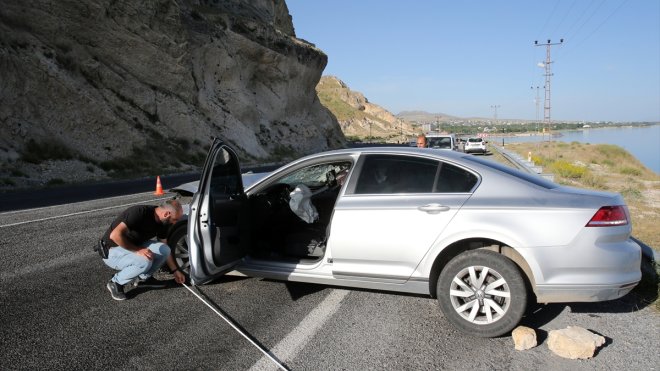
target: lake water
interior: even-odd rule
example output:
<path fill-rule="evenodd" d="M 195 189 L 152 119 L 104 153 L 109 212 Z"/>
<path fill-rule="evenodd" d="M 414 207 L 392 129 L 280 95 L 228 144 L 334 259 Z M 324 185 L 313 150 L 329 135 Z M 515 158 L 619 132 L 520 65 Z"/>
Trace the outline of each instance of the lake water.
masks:
<path fill-rule="evenodd" d="M 562 136 L 552 138 L 552 141 L 589 143 L 592 144 L 612 144 L 620 146 L 629 152 L 637 158 L 648 168 L 660 174 L 660 125 L 655 125 L 644 127 L 621 127 L 590 129 L 559 131 Z M 505 143 L 510 142 L 533 142 L 537 141 L 548 140 L 547 134 L 545 137 L 539 136 L 527 136 L 505 137 Z M 494 136 L 491 140 L 500 142 L 500 138 L 495 139 Z"/>

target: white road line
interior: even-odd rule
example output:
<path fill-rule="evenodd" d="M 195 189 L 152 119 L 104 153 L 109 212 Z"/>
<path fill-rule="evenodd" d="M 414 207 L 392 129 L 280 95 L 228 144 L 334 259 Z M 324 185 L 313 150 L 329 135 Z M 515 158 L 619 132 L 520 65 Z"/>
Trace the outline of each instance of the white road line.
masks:
<path fill-rule="evenodd" d="M 144 192 L 140 193 L 133 194 L 116 196 L 89 200 L 76 202 L 75 203 L 54 205 L 35 208 L 29 209 L 25 209 L 2 212 L 0 212 L 0 216 L 4 216 L 14 214 L 24 213 L 28 213 L 50 209 L 55 208 L 61 207 L 66 205 L 69 206 L 86 203 L 94 201 L 107 201 L 119 198 L 125 198 L 133 196 L 140 196 L 150 194 L 153 192 Z M 159 199 L 163 197 L 159 197 L 155 199 Z"/>
<path fill-rule="evenodd" d="M 113 206 L 103 208 L 84 211 L 62 215 L 60 215 L 49 217 L 31 220 L 24 221 L 10 224 L 0 225 L 0 228 L 10 227 L 25 224 L 55 219 L 85 214 L 100 211 L 107 210 L 129 206 L 144 203 L 152 202 L 155 200 L 147 200 L 131 203 Z"/>
<path fill-rule="evenodd" d="M 331 293 L 313 310 L 301 321 L 297 327 L 293 330 L 269 352 L 277 356 L 280 361 L 286 362 L 292 360 L 303 348 L 308 342 L 325 323 L 339 308 L 343 299 L 350 291 L 347 290 L 333 289 Z M 252 371 L 271 370 L 277 369 L 265 355 L 249 369 Z"/>

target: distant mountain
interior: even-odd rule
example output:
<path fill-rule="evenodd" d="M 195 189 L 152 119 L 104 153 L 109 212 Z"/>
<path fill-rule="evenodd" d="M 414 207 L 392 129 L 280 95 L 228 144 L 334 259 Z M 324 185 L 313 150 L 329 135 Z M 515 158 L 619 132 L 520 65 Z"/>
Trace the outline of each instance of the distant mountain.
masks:
<path fill-rule="evenodd" d="M 414 136 L 418 130 L 405 120 L 397 117 L 379 105 L 371 103 L 362 93 L 352 90 L 341 80 L 333 76 L 323 76 L 315 89 L 321 102 L 337 119 L 344 135 L 363 139 L 371 136 L 393 142 L 407 141 L 409 137 Z"/>
<path fill-rule="evenodd" d="M 431 113 L 423 111 L 403 111 L 396 115 L 399 118 L 406 121 L 413 122 L 432 122 L 437 121 L 441 122 L 451 120 L 458 119 L 459 117 L 449 115 L 442 113 Z"/>

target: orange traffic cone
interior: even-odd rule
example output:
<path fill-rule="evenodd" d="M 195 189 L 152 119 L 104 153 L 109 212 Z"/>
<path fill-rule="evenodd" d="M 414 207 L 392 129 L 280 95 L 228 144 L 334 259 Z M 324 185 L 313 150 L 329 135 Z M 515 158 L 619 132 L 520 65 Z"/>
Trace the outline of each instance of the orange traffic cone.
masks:
<path fill-rule="evenodd" d="M 161 177 L 157 176 L 156 190 L 154 194 L 155 195 L 162 195 L 164 194 L 160 178 Z"/>

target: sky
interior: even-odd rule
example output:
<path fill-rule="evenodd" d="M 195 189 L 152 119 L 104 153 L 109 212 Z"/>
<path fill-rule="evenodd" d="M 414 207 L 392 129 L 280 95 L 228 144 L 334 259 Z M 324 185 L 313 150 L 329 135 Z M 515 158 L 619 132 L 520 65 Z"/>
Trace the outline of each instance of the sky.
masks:
<path fill-rule="evenodd" d="M 583 121 L 660 121 L 660 0 L 464 0 L 286 0 L 297 37 L 314 44 L 329 56 L 323 75 L 335 75 L 353 90 L 363 93 L 368 100 L 394 113 L 416 110 L 462 117 L 491 117 L 533 120 L 537 118 L 537 89 L 540 99 L 538 118 L 544 119 L 545 69 L 537 65 L 546 61 L 547 40 L 561 45 L 551 46 L 550 114 L 552 120 Z M 533 46 L 536 39 L 541 46 Z"/>

